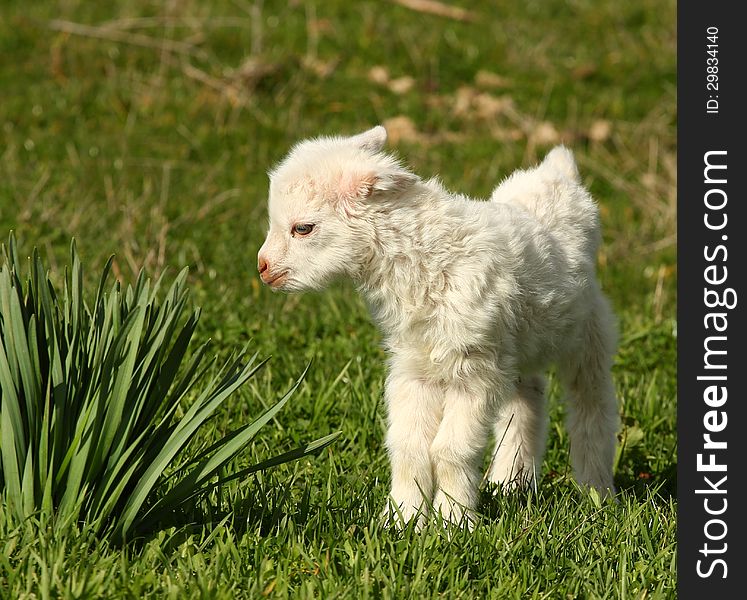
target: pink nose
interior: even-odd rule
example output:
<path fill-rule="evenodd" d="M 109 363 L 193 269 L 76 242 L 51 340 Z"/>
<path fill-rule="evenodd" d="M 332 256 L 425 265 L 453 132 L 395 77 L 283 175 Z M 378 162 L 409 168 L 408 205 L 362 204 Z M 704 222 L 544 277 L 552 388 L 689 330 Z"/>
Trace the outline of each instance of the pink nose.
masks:
<path fill-rule="evenodd" d="M 258 258 L 258 270 L 260 275 L 264 280 L 264 275 L 265 275 L 269 268 L 269 264 L 265 258 L 261 256 L 259 257 Z"/>

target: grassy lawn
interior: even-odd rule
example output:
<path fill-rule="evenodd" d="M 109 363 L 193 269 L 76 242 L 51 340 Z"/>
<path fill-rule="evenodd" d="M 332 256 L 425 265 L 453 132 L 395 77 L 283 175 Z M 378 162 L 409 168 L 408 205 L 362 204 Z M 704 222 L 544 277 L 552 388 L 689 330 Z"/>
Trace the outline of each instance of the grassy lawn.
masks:
<path fill-rule="evenodd" d="M 114 274 L 130 283 L 143 265 L 153 277 L 167 269 L 167 280 L 187 265 L 194 302 L 204 310 L 196 336 L 223 358 L 244 344 L 272 359 L 262 373 L 231 399 L 203 435 L 206 446 L 283 395 L 310 360 L 314 362 L 301 389 L 238 464 L 237 468 L 337 430 L 343 435 L 322 454 L 220 489 L 187 529 L 169 530 L 120 550 L 69 524 L 41 531 L 31 523 L 13 524 L 0 502 L 0 597 L 411 598 L 674 598 L 676 533 L 675 8 L 675 0 L 469 3 L 465 20 L 420 12 L 394 2 L 195 0 L 94 2 L 4 1 L 0 10 L 0 238 L 15 230 L 24 257 L 37 245 L 54 274 L 65 264 L 73 236 L 87 268 L 89 295 L 107 258 L 115 253 Z M 448 187 L 483 198 L 512 169 L 532 164 L 557 142 L 573 147 L 584 179 L 601 205 L 604 235 L 599 274 L 620 318 L 621 340 L 615 371 L 623 424 L 616 470 L 620 504 L 600 504 L 578 490 L 571 479 L 557 386 L 552 384 L 550 440 L 538 493 L 496 498 L 485 488 L 479 525 L 473 533 L 433 525 L 422 532 L 389 530 L 378 523 L 388 484 L 382 397 L 385 359 L 378 335 L 353 287 L 340 283 L 325 293 L 284 296 L 259 286 L 255 255 L 265 235 L 267 171 L 300 138 L 319 134 L 354 133 L 381 122 L 388 124 L 391 145 L 421 176 L 440 175 Z"/>

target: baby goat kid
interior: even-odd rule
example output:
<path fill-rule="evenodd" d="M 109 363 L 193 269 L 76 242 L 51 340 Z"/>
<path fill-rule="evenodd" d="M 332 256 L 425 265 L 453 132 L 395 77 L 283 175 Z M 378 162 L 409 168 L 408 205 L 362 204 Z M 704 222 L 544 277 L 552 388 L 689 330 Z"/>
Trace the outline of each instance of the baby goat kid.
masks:
<path fill-rule="evenodd" d="M 262 281 L 277 291 L 319 290 L 338 275 L 351 278 L 365 297 L 382 332 L 390 358 L 385 393 L 388 416 L 387 446 L 392 468 L 391 502 L 398 518 L 422 520 L 431 507 L 452 522 L 460 522 L 475 506 L 481 477 L 479 469 L 491 433 L 496 443 L 488 479 L 506 488 L 525 487 L 535 482 L 544 451 L 547 423 L 544 371 L 553 362 L 566 389 L 571 459 L 577 481 L 607 495 L 614 493 L 612 470 L 619 416 L 610 370 L 616 345 L 614 317 L 596 279 L 595 264 L 600 232 L 597 206 L 581 183 L 572 153 L 562 146 L 552 150 L 538 167 L 514 173 L 495 189 L 488 203 L 447 191 L 436 179 L 422 180 L 382 150 L 387 132 L 381 125 L 354 137 L 325 137 L 300 142 L 270 174 L 269 206 L 270 228 L 257 260 Z"/>

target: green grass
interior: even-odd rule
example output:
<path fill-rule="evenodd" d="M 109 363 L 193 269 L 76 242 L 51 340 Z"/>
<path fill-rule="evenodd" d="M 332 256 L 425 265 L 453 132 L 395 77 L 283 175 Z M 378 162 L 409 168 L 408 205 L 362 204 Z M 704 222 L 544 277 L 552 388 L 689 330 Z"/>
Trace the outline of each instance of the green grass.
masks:
<path fill-rule="evenodd" d="M 315 359 L 304 383 L 274 423 L 235 464 L 237 469 L 335 430 L 344 434 L 321 455 L 218 490 L 209 510 L 186 529 L 168 531 L 122 550 L 70 525 L 42 531 L 33 522 L 17 526 L 0 505 L 0 597 L 138 597 L 451 598 L 674 598 L 676 456 L 675 405 L 675 4 L 672 0 L 493 3 L 461 1 L 479 16 L 467 23 L 415 12 L 390 2 L 158 2 L 127 0 L 118 2 L 3 2 L 0 18 L 0 238 L 14 228 L 22 254 L 38 246 L 54 272 L 66 261 L 71 236 L 76 238 L 92 286 L 110 254 L 115 252 L 114 275 L 131 283 L 142 265 L 155 278 L 168 266 L 168 282 L 186 265 L 195 301 L 203 310 L 196 340 L 208 340 L 221 358 L 250 340 L 261 357 L 273 356 L 266 369 L 231 401 L 203 434 L 208 442 L 249 421 L 291 385 L 310 359 Z M 575 150 L 584 179 L 601 204 L 605 243 L 600 258 L 600 276 L 620 318 L 621 342 L 615 368 L 624 426 L 616 474 L 621 503 L 599 506 L 578 491 L 569 476 L 568 445 L 556 386 L 552 386 L 553 425 L 538 495 L 483 499 L 481 523 L 473 534 L 434 526 L 420 533 L 387 531 L 377 522 L 387 494 L 388 469 L 382 441 L 384 357 L 378 335 L 354 289 L 342 282 L 323 294 L 279 296 L 258 285 L 255 256 L 265 234 L 267 171 L 297 139 L 311 135 L 356 132 L 394 117 L 406 117 L 416 133 L 395 125 L 394 147 L 421 175 L 439 174 L 450 188 L 483 197 L 510 171 L 538 160 L 557 138 Z M 370 79 L 374 66 L 386 66 L 390 79 L 412 77 L 411 88 L 403 94 Z M 482 70 L 504 77 L 501 87 L 485 87 Z M 97 29 L 73 29 L 70 22 Z"/>

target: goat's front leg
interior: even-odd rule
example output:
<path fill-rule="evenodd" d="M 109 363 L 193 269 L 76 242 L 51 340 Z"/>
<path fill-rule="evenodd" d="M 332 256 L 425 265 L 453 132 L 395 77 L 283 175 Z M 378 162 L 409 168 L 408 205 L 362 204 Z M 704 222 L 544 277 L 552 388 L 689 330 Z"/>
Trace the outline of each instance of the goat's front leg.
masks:
<path fill-rule="evenodd" d="M 480 463 L 484 453 L 489 435 L 492 412 L 488 394 L 474 391 L 461 386 L 453 386 L 446 391 L 443 417 L 437 434 L 432 443 L 430 451 L 435 470 L 437 490 L 435 494 L 433 506 L 435 511 L 439 512 L 444 519 L 455 524 L 460 524 L 466 516 L 468 526 L 473 518 L 472 512 L 476 504 L 480 479 Z"/>
<path fill-rule="evenodd" d="M 424 523 L 433 495 L 434 481 L 429 449 L 437 432 L 442 413 L 443 395 L 438 388 L 412 376 L 394 373 L 388 376 L 385 393 L 388 415 L 388 429 L 386 441 L 391 463 L 392 483 L 388 511 L 397 524 L 401 525 L 417 517 L 420 524 Z"/>

